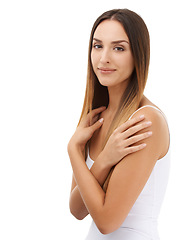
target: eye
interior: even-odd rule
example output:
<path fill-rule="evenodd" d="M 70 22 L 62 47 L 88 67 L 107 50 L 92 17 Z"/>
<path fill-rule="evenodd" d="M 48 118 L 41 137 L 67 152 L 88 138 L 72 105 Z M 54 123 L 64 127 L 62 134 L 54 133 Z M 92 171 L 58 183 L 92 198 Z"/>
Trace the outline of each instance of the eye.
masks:
<path fill-rule="evenodd" d="M 122 47 L 115 47 L 114 50 L 119 51 L 124 51 L 124 48 Z"/>
<path fill-rule="evenodd" d="M 93 47 L 93 48 L 98 49 L 102 48 L 102 45 L 98 44 L 94 44 Z"/>

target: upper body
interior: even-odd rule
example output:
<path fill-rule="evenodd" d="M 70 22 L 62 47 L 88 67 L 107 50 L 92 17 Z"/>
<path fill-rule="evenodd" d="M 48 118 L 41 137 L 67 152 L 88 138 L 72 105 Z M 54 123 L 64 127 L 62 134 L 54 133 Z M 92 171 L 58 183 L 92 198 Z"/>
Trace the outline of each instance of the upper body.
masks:
<path fill-rule="evenodd" d="M 159 140 L 159 144 L 167 141 L 167 145 L 163 153 L 156 162 L 153 168 L 151 173 L 139 195 L 135 201 L 129 209 L 128 215 L 125 218 L 118 229 L 111 233 L 107 235 L 101 234 L 93 221 L 92 223 L 86 239 L 87 240 L 94 239 L 92 240 L 109 239 L 116 240 L 123 236 L 123 240 L 133 239 L 137 240 L 138 239 L 142 240 L 149 239 L 159 239 L 158 232 L 158 219 L 160 211 L 161 206 L 164 198 L 168 181 L 170 164 L 170 152 L 169 133 L 167 123 L 165 118 L 161 111 L 152 105 L 145 105 L 138 109 L 137 114 L 154 114 L 159 114 L 162 122 L 161 128 L 165 130 L 165 139 L 163 139 L 162 135 L 158 135 Z M 96 149 L 94 144 L 94 148 L 95 149 L 91 148 L 88 154 L 86 163 L 89 169 L 93 166 L 94 162 L 91 156 L 92 150 Z M 124 174 L 130 175 L 131 171 L 135 171 L 135 168 L 130 171 L 130 167 L 127 163 L 123 170 Z M 111 210 L 114 212 L 116 208 L 120 212 L 122 207 L 123 201 L 116 206 Z M 127 185 L 129 185 L 128 190 L 131 186 L 131 181 L 135 180 L 129 176 L 128 179 L 126 176 Z M 145 161 L 149 161 L 145 157 L 143 154 L 142 158 L 145 158 Z M 127 200 L 127 206 L 131 202 Z M 124 189 L 124 194 L 127 194 L 126 190 Z M 116 219 L 119 214 L 118 214 L 115 215 Z M 138 172 L 139 170 L 137 167 L 136 169 Z"/>
<path fill-rule="evenodd" d="M 103 198 L 103 205 L 101 209 L 101 213 L 94 212 L 93 218 L 96 225 L 103 234 L 108 234 L 118 229 L 125 222 L 125 218 L 129 222 L 133 214 L 133 208 L 137 210 L 136 205 L 139 206 L 139 199 L 144 193 L 143 189 L 148 181 L 150 185 L 149 188 L 150 194 L 158 194 L 155 199 L 151 199 L 151 195 L 149 197 L 149 202 L 145 202 L 146 205 L 141 207 L 140 211 L 146 210 L 150 204 L 157 209 L 153 212 L 155 215 L 155 221 L 157 220 L 158 214 L 165 190 L 168 176 L 169 158 L 169 144 L 170 146 L 169 132 L 166 120 L 163 114 L 155 108 L 147 107 L 143 107 L 149 104 L 145 104 L 141 109 L 134 114 L 132 118 L 135 118 L 144 114 L 146 122 L 151 121 L 152 125 L 148 127 L 148 131 L 152 131 L 152 136 L 139 142 L 139 143 L 143 142 L 148 145 L 140 151 L 125 156 L 115 167 L 111 177 L 109 183 L 106 193 Z M 101 129 L 96 131 L 96 133 L 91 139 L 88 158 L 87 159 L 87 165 L 93 159 L 94 162 L 99 161 L 98 156 L 101 156 L 101 147 L 100 136 L 105 134 L 103 124 Z M 95 193 L 92 187 L 90 195 L 94 197 L 94 201 L 96 201 Z M 151 189 L 151 184 L 156 184 L 157 189 Z M 86 210 L 85 217 L 90 210 L 91 209 Z M 143 225 L 147 226 L 146 221 Z M 145 133 L 145 130 L 140 131 Z M 155 201 L 155 203 L 150 201 L 150 200 Z M 150 220 L 149 215 L 147 220 Z M 155 229 L 158 226 L 154 225 Z M 104 116 L 105 120 L 106 122 L 106 116 Z M 158 192 L 160 188 L 162 191 Z"/>
<path fill-rule="evenodd" d="M 143 107 L 147 105 L 154 106 L 143 94 L 144 89 L 147 77 L 149 62 L 149 37 L 146 26 L 141 18 L 136 14 L 128 10 L 113 10 L 104 14 L 95 22 L 90 39 L 88 77 L 84 106 L 79 124 L 68 145 L 68 151 L 73 171 L 73 179 L 70 198 L 70 209 L 72 213 L 76 218 L 81 219 L 90 214 L 95 224 L 101 233 L 110 235 L 109 234 L 116 231 L 125 221 L 129 215 L 143 190 L 152 175 L 153 170 L 157 169 L 159 159 L 163 160 L 169 149 L 169 132 L 167 123 L 162 113 L 155 108 L 151 107 Z M 90 158 L 94 160 L 93 165 L 89 171 L 85 161 L 86 159 L 85 151 L 89 149 Z M 128 19 L 128 24 L 126 24 L 126 20 L 122 19 Z M 106 107 L 98 107 L 106 104 Z M 90 161 L 88 156 L 87 163 Z M 120 18 L 122 14 L 124 18 Z"/>

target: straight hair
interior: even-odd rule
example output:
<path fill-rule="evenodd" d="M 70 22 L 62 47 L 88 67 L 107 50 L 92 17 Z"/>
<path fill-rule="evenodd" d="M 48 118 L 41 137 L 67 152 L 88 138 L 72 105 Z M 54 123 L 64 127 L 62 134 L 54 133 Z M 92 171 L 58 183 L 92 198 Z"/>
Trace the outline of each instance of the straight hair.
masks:
<path fill-rule="evenodd" d="M 129 119 L 129 118 L 139 107 L 143 94 L 147 80 L 148 76 L 149 65 L 150 57 L 150 39 L 148 30 L 146 25 L 142 18 L 139 15 L 132 11 L 127 9 L 113 9 L 102 14 L 95 22 L 92 28 L 89 42 L 88 59 L 88 64 L 87 79 L 84 102 L 82 111 L 78 125 L 83 117 L 84 117 L 90 112 L 94 109 L 103 106 L 108 106 L 109 102 L 109 96 L 107 87 L 100 84 L 96 75 L 93 70 L 91 59 L 92 43 L 94 34 L 96 29 L 100 23 L 106 20 L 112 20 L 117 21 L 121 24 L 125 31 L 128 37 L 134 61 L 134 69 L 130 77 L 129 83 L 121 98 L 119 106 L 113 119 L 108 130 L 102 149 L 103 149 L 106 143 L 110 136 L 116 128 Z M 113 168 L 112 168 L 110 173 L 107 179 L 104 184 L 103 189 L 106 191 L 108 184 Z M 86 160 L 88 148 L 88 144 L 86 144 L 84 155 Z"/>

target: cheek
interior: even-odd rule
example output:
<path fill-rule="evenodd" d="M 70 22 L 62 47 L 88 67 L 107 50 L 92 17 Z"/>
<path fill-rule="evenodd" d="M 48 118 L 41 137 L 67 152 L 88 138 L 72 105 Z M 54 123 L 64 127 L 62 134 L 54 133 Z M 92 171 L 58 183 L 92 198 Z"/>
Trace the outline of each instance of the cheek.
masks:
<path fill-rule="evenodd" d="M 134 68 L 134 61 L 132 60 L 131 59 L 128 63 L 130 73 L 131 72 L 132 72 Z"/>
<path fill-rule="evenodd" d="M 132 57 L 128 57 L 130 56 L 128 54 L 127 56 L 120 59 L 118 59 L 118 60 L 119 65 L 120 63 L 121 69 L 123 69 L 123 71 L 128 72 L 132 72 L 132 71 L 134 68 L 134 61 Z"/>
<path fill-rule="evenodd" d="M 97 65 L 97 61 L 98 62 L 96 54 L 95 55 L 92 49 L 91 54 L 91 62 L 94 69 Z"/>
<path fill-rule="evenodd" d="M 131 55 L 127 57 L 126 60 L 126 68 L 128 66 L 130 72 L 132 73 L 132 72 L 134 68 L 134 60 L 132 56 L 133 55 Z"/>

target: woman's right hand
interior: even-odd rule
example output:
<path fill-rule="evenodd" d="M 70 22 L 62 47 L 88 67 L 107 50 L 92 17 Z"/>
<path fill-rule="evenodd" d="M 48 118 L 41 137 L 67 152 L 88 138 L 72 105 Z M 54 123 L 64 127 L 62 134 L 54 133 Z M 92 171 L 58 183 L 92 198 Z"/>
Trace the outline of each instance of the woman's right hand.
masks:
<path fill-rule="evenodd" d="M 112 134 L 109 138 L 102 152 L 102 154 L 107 157 L 105 157 L 107 163 L 109 167 L 112 167 L 122 160 L 126 155 L 133 153 L 142 149 L 146 147 L 145 143 L 133 145 L 136 143 L 151 136 L 153 132 L 149 131 L 145 132 L 146 133 L 136 134 L 140 131 L 152 125 L 152 122 L 143 122 L 144 118 L 143 114 L 142 116 L 130 119 L 117 128 L 116 128 Z"/>

